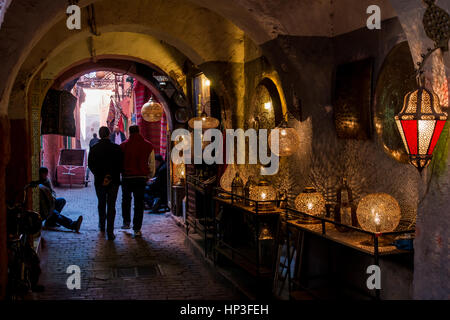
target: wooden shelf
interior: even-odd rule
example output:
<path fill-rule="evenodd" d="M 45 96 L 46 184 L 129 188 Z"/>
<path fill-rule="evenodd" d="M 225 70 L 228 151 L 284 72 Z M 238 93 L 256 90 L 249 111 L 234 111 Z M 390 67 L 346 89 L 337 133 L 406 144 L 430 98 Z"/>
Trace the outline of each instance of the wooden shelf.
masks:
<path fill-rule="evenodd" d="M 264 211 L 258 210 L 258 213 L 256 213 L 255 208 L 251 206 L 247 206 L 243 204 L 235 202 L 232 202 L 231 199 L 224 198 L 217 196 L 216 195 L 213 199 L 220 203 L 225 204 L 223 205 L 231 206 L 250 214 L 263 216 L 266 215 L 279 215 L 284 212 L 286 212 L 284 210 L 279 208 L 275 208 L 272 210 L 268 211 Z"/>
<path fill-rule="evenodd" d="M 326 233 L 323 235 L 322 228 L 322 224 L 307 224 L 296 221 L 298 220 L 287 221 L 288 226 L 305 231 L 354 249 L 373 256 L 375 253 L 374 244 L 368 245 L 361 244 L 366 241 L 371 241 L 372 237 L 367 234 L 356 232 L 358 231 L 342 232 L 338 231 L 330 222 L 326 227 Z M 409 253 L 412 251 L 400 250 L 392 245 L 378 246 L 378 254 L 381 256 Z"/>
<path fill-rule="evenodd" d="M 220 246 L 220 242 L 216 245 L 215 249 L 218 253 L 222 255 L 254 276 L 267 277 L 271 277 L 273 273 L 271 269 L 263 266 L 259 266 L 259 274 L 258 272 L 257 263 L 248 257 L 252 255 L 250 252 L 251 250 L 246 250 L 245 248 L 234 249 L 228 248 L 224 246 Z M 242 252 L 236 252 L 240 250 Z M 245 253 L 244 251 L 249 251 Z"/>

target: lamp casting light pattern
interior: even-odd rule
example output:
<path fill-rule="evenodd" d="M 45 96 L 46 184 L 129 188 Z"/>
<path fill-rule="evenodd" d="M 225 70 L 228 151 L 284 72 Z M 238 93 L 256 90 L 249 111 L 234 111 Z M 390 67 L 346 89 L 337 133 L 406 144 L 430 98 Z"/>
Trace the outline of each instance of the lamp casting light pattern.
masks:
<path fill-rule="evenodd" d="M 401 210 L 397 200 L 390 195 L 385 193 L 373 193 L 375 194 L 370 194 L 361 199 L 357 208 L 357 219 L 362 229 L 370 232 L 381 233 L 394 231 L 399 224 L 401 216 Z"/>

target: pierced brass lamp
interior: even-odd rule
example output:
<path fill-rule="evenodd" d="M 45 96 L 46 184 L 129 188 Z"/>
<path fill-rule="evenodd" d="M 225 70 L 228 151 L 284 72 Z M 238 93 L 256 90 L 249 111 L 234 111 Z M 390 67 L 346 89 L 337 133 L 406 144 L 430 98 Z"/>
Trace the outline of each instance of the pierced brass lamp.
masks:
<path fill-rule="evenodd" d="M 308 214 L 316 216 L 321 216 L 325 211 L 325 200 L 322 194 L 316 191 L 316 189 L 311 187 L 306 187 L 303 192 L 298 195 L 295 200 L 295 206 L 298 211 Z M 321 221 L 316 221 L 311 218 L 302 218 L 303 222 L 308 223 L 319 222 Z"/>
<path fill-rule="evenodd" d="M 155 122 L 160 121 L 163 113 L 163 109 L 162 105 L 158 102 L 154 101 L 152 97 L 151 97 L 148 102 L 143 105 L 141 110 L 141 114 L 143 119 L 148 122 Z"/>
<path fill-rule="evenodd" d="M 188 122 L 188 124 L 190 128 L 194 128 L 194 122 L 197 121 L 201 121 L 202 125 L 202 129 L 206 130 L 209 129 L 217 128 L 219 125 L 219 120 L 213 117 L 208 116 L 203 110 L 199 117 L 195 117 L 190 119 Z"/>
<path fill-rule="evenodd" d="M 269 146 L 273 153 L 279 156 L 289 156 L 293 154 L 298 148 L 300 143 L 300 139 L 295 129 L 288 126 L 287 120 L 283 120 L 281 124 L 278 127 L 274 128 L 279 130 L 272 130 L 269 136 L 268 142 Z M 272 136 L 278 133 L 279 137 L 278 142 L 278 151 L 276 150 L 277 148 L 272 145 Z"/>
<path fill-rule="evenodd" d="M 276 191 L 265 179 L 261 179 L 257 185 L 250 188 L 250 199 L 257 201 L 263 201 L 276 200 Z M 274 209 L 274 202 L 257 202 L 257 207 L 259 211 L 269 211 Z"/>
<path fill-rule="evenodd" d="M 372 232 L 377 233 L 390 232 L 395 230 L 400 222 L 401 212 L 400 207 L 395 198 L 385 193 L 373 193 L 375 194 L 370 194 L 361 199 L 357 208 L 357 219 L 362 229 Z"/>

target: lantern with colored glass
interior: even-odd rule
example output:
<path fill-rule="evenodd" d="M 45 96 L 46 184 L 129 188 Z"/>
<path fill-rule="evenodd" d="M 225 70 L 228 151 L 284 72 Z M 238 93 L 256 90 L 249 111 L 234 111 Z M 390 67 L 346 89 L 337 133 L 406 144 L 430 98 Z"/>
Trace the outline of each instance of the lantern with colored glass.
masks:
<path fill-rule="evenodd" d="M 276 190 L 265 180 L 261 178 L 257 185 L 250 188 L 250 199 L 256 201 L 257 209 L 259 211 L 269 211 L 273 210 L 275 206 L 273 200 L 276 200 Z"/>
<path fill-rule="evenodd" d="M 306 187 L 303 192 L 298 195 L 295 200 L 295 206 L 298 211 L 311 215 L 316 216 L 321 216 L 325 211 L 325 200 L 322 194 L 316 191 L 316 189 L 311 187 Z M 321 221 L 308 217 L 300 219 L 305 223 L 315 223 L 315 222 L 319 223 Z"/>
<path fill-rule="evenodd" d="M 143 105 L 141 110 L 141 114 L 143 119 L 148 122 L 155 122 L 160 121 L 163 113 L 163 108 L 161 104 L 153 100 L 152 96 L 148 102 Z"/>
<path fill-rule="evenodd" d="M 370 194 L 361 199 L 357 208 L 357 218 L 361 228 L 367 231 L 379 233 L 395 231 L 400 221 L 401 213 L 400 207 L 395 198 L 385 193 L 373 193 L 375 194 Z"/>
<path fill-rule="evenodd" d="M 432 154 L 447 119 L 447 114 L 441 110 L 438 96 L 424 87 L 421 87 L 414 91 L 410 92 L 405 96 L 403 108 L 395 118 L 396 123 L 411 163 L 421 172 L 430 162 L 432 158 Z"/>

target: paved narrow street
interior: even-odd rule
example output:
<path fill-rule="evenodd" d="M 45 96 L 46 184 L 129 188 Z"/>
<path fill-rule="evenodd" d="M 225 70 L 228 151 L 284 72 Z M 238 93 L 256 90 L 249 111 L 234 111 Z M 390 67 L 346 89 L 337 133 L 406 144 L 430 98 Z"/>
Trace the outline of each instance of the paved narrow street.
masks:
<path fill-rule="evenodd" d="M 98 231 L 97 202 L 94 189 L 91 185 L 87 188 L 56 188 L 57 196 L 66 198 L 67 204 L 62 213 L 75 220 L 81 214 L 85 217 L 79 234 L 63 229 L 43 231 L 43 247 L 41 253 L 41 263 L 42 273 L 40 283 L 46 287 L 44 292 L 30 294 L 29 299 L 174 299 L 236 299 L 240 297 L 233 288 L 190 251 L 183 232 L 168 215 L 160 215 L 144 214 L 143 239 L 133 239 L 131 230 L 119 230 L 122 223 L 120 205 L 121 195 L 120 190 L 117 203 L 116 231 L 116 241 L 107 241 L 104 235 Z M 81 290 L 69 290 L 65 284 L 69 275 L 65 270 L 71 265 L 78 265 L 81 270 Z"/>

